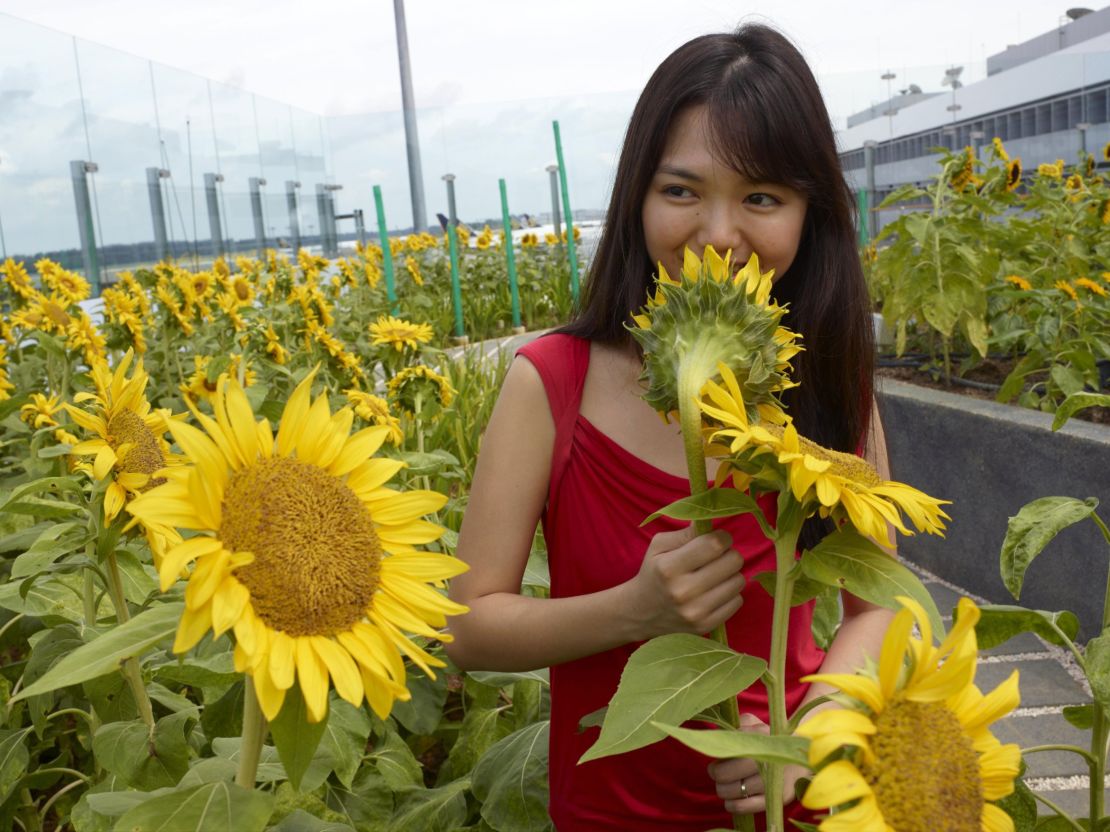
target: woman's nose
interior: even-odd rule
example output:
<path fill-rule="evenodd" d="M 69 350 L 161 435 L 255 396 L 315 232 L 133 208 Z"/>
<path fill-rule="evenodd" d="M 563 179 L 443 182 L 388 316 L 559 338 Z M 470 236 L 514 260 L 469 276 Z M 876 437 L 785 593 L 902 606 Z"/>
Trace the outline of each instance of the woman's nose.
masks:
<path fill-rule="evenodd" d="M 717 252 L 723 256 L 727 250 L 731 250 L 733 262 L 745 263 L 752 251 L 746 237 L 739 214 L 729 206 L 720 206 L 708 210 L 703 216 L 695 240 L 699 248 L 703 250 L 708 245 L 712 245 Z"/>

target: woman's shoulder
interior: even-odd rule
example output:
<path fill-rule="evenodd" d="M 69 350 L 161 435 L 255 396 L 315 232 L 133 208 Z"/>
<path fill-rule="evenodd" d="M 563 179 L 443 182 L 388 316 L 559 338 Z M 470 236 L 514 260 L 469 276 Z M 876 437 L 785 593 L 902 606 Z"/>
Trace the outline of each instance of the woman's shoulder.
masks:
<path fill-rule="evenodd" d="M 542 334 L 516 350 L 516 355 L 523 355 L 531 360 L 536 359 L 548 361 L 557 360 L 569 360 L 584 351 L 588 353 L 590 341 L 579 336 L 557 331 Z"/>

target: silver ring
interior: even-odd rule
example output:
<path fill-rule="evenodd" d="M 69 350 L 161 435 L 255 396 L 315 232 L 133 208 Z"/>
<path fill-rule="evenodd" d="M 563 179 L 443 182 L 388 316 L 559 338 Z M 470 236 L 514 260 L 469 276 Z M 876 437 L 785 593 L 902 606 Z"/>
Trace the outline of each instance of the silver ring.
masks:
<path fill-rule="evenodd" d="M 745 780 L 740 780 L 740 799 L 747 799 L 749 796 L 748 788 Z"/>

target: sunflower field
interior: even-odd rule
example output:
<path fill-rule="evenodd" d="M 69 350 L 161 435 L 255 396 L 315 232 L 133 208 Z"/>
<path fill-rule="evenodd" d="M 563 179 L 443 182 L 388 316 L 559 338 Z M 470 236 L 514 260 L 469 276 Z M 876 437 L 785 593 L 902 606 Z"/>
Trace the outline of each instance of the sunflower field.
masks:
<path fill-rule="evenodd" d="M 168 263 L 120 274 L 91 315 L 86 280 L 49 261 L 1 264 L 0 459 L 0 829 L 43 830 L 521 830 L 546 829 L 547 675 L 462 673 L 448 665 L 441 646 L 446 616 L 464 611 L 441 592 L 446 580 L 466 568 L 451 556 L 480 440 L 510 358 L 450 346 L 454 322 L 445 242 L 426 233 L 391 242 L 396 302 L 389 303 L 382 250 L 372 244 L 332 262 L 301 251 L 295 260 L 276 252 L 192 272 Z M 471 339 L 507 334 L 512 325 L 503 244 L 487 228 L 462 248 L 462 315 Z M 535 330 L 566 320 L 572 300 L 564 241 L 528 235 L 517 254 L 521 322 Z M 546 562 L 538 535 L 526 581 L 529 593 L 547 592 Z"/>
<path fill-rule="evenodd" d="M 874 300 L 894 333 L 895 353 L 947 380 L 968 375 L 992 362 L 1003 369 L 995 387 L 998 399 L 1053 412 L 1070 396 L 1110 386 L 1110 186 L 1103 168 L 1110 162 L 1110 144 L 1100 150 L 1101 158 L 1084 153 L 1073 167 L 1060 160 L 1027 171 L 996 137 L 980 158 L 972 148 L 941 154 L 938 173 L 928 187 L 906 186 L 893 191 L 878 208 L 901 212 L 862 253 Z"/>

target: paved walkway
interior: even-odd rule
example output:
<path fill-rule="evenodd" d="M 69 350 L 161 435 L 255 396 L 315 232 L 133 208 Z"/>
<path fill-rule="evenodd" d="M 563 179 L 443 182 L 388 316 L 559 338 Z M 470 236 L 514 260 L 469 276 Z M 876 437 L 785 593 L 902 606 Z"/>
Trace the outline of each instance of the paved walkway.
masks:
<path fill-rule="evenodd" d="M 1061 713 L 1065 706 L 1091 703 L 1091 691 L 1069 651 L 1044 642 L 1032 633 L 1025 633 L 981 654 L 975 683 L 984 691 L 991 690 L 1017 669 L 1020 674 L 1021 705 L 1009 717 L 995 724 L 993 732 L 1003 743 L 1016 743 L 1023 748 L 1044 745 L 1070 744 L 1089 749 L 1090 733 L 1073 727 Z M 1084 760 L 1073 752 L 1047 751 L 1028 755 L 1025 782 L 1032 790 L 1076 817 L 1087 817 L 1089 776 Z M 947 623 L 951 621 L 951 612 L 962 595 L 982 604 L 987 602 L 903 559 L 904 563 L 921 577 Z M 1041 815 L 1053 814 L 1043 803 L 1037 807 Z M 1105 804 L 1110 805 L 1110 793 Z"/>

